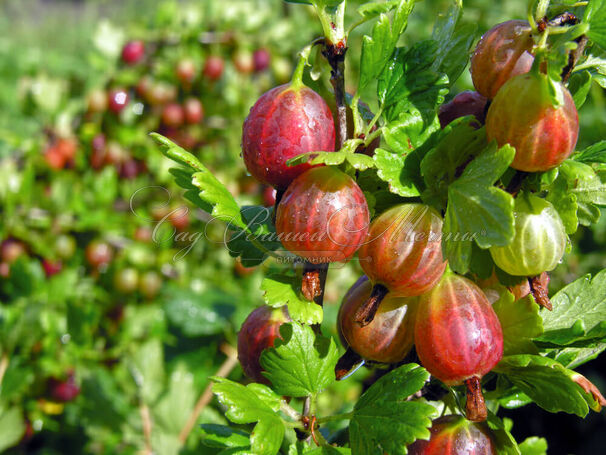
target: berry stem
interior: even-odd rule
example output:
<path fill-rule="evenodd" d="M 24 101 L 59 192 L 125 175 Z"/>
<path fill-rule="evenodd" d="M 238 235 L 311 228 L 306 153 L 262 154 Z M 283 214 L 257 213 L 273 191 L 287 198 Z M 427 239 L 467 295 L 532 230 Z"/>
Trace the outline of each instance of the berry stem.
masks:
<path fill-rule="evenodd" d="M 550 311 L 553 309 L 552 304 L 548 296 L 548 292 L 542 284 L 540 280 L 540 275 L 532 277 L 528 277 L 528 281 L 531 292 L 535 300 L 540 306 L 549 310 Z"/>
<path fill-rule="evenodd" d="M 378 283 L 373 286 L 371 294 L 367 301 L 360 307 L 354 316 L 354 320 L 363 327 L 371 323 L 382 301 L 389 291 L 384 285 Z"/>
<path fill-rule="evenodd" d="M 335 374 L 336 380 L 343 380 L 348 376 L 355 371 L 365 363 L 363 359 L 356 353 L 350 348 L 347 348 L 346 352 L 341 356 L 337 363 L 335 367 Z"/>
<path fill-rule="evenodd" d="M 331 67 L 331 83 L 334 89 L 337 111 L 337 149 L 340 150 L 343 146 L 347 139 L 347 114 L 345 96 L 345 56 L 347 49 L 342 42 L 336 45 L 327 43 L 324 48 L 323 54 Z"/>
<path fill-rule="evenodd" d="M 323 306 L 324 291 L 328 268 L 328 263 L 314 264 L 306 261 L 304 266 L 301 289 L 304 296 L 308 301 L 314 301 L 318 306 Z"/>
<path fill-rule="evenodd" d="M 480 422 L 486 420 L 487 416 L 487 410 L 482 392 L 481 383 L 479 377 L 473 377 L 464 381 L 467 388 L 467 399 L 465 409 L 467 419 L 474 422 Z"/>

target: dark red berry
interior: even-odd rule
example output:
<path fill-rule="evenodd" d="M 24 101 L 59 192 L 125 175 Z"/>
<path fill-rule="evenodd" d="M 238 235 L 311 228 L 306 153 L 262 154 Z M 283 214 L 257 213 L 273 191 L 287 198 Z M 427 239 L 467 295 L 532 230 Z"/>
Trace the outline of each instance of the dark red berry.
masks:
<path fill-rule="evenodd" d="M 204 65 L 203 72 L 204 76 L 210 80 L 215 81 L 221 78 L 224 70 L 224 62 L 222 58 L 218 56 L 209 56 L 206 60 Z"/>
<path fill-rule="evenodd" d="M 268 49 L 262 48 L 256 50 L 253 55 L 254 67 L 255 72 L 261 72 L 266 70 L 269 66 L 271 62 L 271 55 Z"/>
<path fill-rule="evenodd" d="M 126 43 L 122 50 L 122 60 L 129 65 L 133 65 L 139 62 L 143 59 L 145 52 L 145 45 L 143 41 L 139 40 L 134 40 Z"/>
<path fill-rule="evenodd" d="M 186 123 L 191 124 L 198 124 L 203 121 L 204 115 L 204 110 L 202 102 L 196 98 L 191 97 L 186 99 L 183 106 L 184 114 Z"/>
<path fill-rule="evenodd" d="M 60 402 L 69 402 L 74 400 L 78 396 L 80 392 L 80 388 L 76 383 L 74 373 L 70 372 L 68 375 L 67 379 L 63 380 L 56 379 L 54 378 L 49 381 L 50 392 L 53 399 Z"/>
<path fill-rule="evenodd" d="M 451 101 L 440 106 L 439 113 L 440 126 L 443 128 L 456 119 L 462 117 L 472 115 L 476 118 L 478 128 L 485 123 L 485 111 L 487 102 L 487 98 L 475 91 L 464 91 L 455 96 Z"/>
<path fill-rule="evenodd" d="M 43 259 L 42 264 L 46 277 L 51 277 L 61 272 L 62 268 L 62 263 L 59 261 L 54 261 L 47 259 Z"/>
<path fill-rule="evenodd" d="M 383 299 L 372 322 L 363 327 L 355 321 L 354 317 L 359 308 L 365 303 L 370 296 L 373 284 L 364 275 L 349 289 L 341 304 L 337 319 L 338 329 L 347 345 L 364 359 L 384 363 L 396 363 L 402 361 L 413 347 L 415 315 L 417 300 L 412 298 L 401 298 L 390 296 Z"/>
<path fill-rule="evenodd" d="M 276 189 L 270 186 L 265 186 L 263 190 L 263 194 L 262 195 L 263 199 L 263 203 L 265 207 L 272 207 L 275 205 L 277 192 Z"/>
<path fill-rule="evenodd" d="M 280 338 L 279 329 L 282 324 L 291 321 L 286 307 L 274 308 L 268 306 L 264 306 L 256 309 L 249 315 L 243 324 L 238 335 L 238 358 L 245 374 L 252 379 L 257 382 L 268 384 L 270 382 L 260 373 L 263 371 L 259 361 L 262 353 L 264 349 L 274 346 L 276 338 Z"/>
<path fill-rule="evenodd" d="M 319 167 L 307 171 L 295 179 L 284 194 L 277 208 L 276 231 L 284 248 L 314 263 L 345 261 L 352 257 L 364 240 L 368 231 L 369 215 L 367 203 L 362 191 L 353 179 L 346 174 L 333 167 Z"/>
<path fill-rule="evenodd" d="M 501 87 L 511 78 L 517 75 L 526 73 L 531 69 L 534 59 L 531 53 L 534 43 L 529 25 L 526 21 L 512 20 L 497 25 L 484 34 L 478 44 L 472 57 L 470 70 L 474 86 L 480 94 L 490 99 L 494 98 Z"/>
<path fill-rule="evenodd" d="M 122 89 L 112 89 L 108 94 L 108 105 L 110 110 L 115 114 L 119 114 L 126 106 L 129 102 L 130 98 L 126 90 Z"/>
<path fill-rule="evenodd" d="M 483 423 L 474 423 L 467 420 L 461 416 L 453 415 L 447 415 L 434 420 L 430 429 L 430 438 L 428 441 L 424 440 L 418 440 L 408 447 L 408 455 L 497 455 L 494 439 L 487 425 Z"/>
<path fill-rule="evenodd" d="M 279 189 L 284 189 L 299 175 L 311 167 L 309 164 L 305 163 L 290 167 L 285 164 L 289 159 L 304 153 L 318 151 L 334 151 L 335 143 L 335 132 L 333 116 L 326 102 L 315 92 L 306 86 L 294 87 L 289 83 L 275 88 L 262 95 L 252 108 L 243 126 L 242 153 L 248 171 L 260 182 L 271 185 Z"/>
<path fill-rule="evenodd" d="M 468 420 L 479 421 L 486 419 L 486 411 L 481 390 L 480 379 L 500 361 L 503 353 L 503 335 L 499 320 L 490 303 L 480 288 L 470 280 L 452 273 L 447 273 L 433 289 L 420 297 L 415 326 L 415 344 L 417 353 L 423 366 L 435 377 L 450 386 L 466 384 L 468 388 L 467 413 Z"/>
<path fill-rule="evenodd" d="M 438 282 L 446 267 L 446 262 L 443 258 L 441 245 L 442 235 L 442 218 L 435 210 L 422 204 L 411 203 L 396 206 L 383 213 L 371 223 L 368 236 L 358 255 L 361 267 L 372 281 L 383 285 L 390 291 L 401 296 L 416 296 L 427 292 Z"/>
<path fill-rule="evenodd" d="M 546 75 L 533 72 L 514 77 L 503 86 L 491 104 L 486 119 L 487 140 L 495 140 L 500 147 L 508 143 L 517 150 L 511 167 L 518 170 L 529 172 L 547 171 L 561 164 L 575 149 L 579 131 L 579 122 L 577 110 L 569 91 L 559 82 L 550 83 Z M 551 92 L 555 90 L 562 101 L 561 105 L 553 106 Z"/>

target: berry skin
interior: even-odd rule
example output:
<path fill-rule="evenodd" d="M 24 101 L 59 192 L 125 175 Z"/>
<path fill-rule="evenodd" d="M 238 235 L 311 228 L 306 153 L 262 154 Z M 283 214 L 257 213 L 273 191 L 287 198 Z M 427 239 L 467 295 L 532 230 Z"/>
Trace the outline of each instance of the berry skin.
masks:
<path fill-rule="evenodd" d="M 129 102 L 130 98 L 126 90 L 120 89 L 112 89 L 108 94 L 108 106 L 111 112 L 115 114 L 120 114 Z"/>
<path fill-rule="evenodd" d="M 7 239 L 0 244 L 0 262 L 2 262 L 10 265 L 26 253 L 26 249 L 22 242 L 18 240 L 11 239 Z"/>
<path fill-rule="evenodd" d="M 122 59 L 126 64 L 131 65 L 137 64 L 141 61 L 144 56 L 145 52 L 145 45 L 143 41 L 139 40 L 134 40 L 126 43 L 122 50 Z"/>
<path fill-rule="evenodd" d="M 253 56 L 250 52 L 246 51 L 238 51 L 233 57 L 233 61 L 237 71 L 242 74 L 248 74 L 252 73 L 255 68 L 255 65 Z"/>
<path fill-rule="evenodd" d="M 242 155 L 248 171 L 260 182 L 283 190 L 298 176 L 311 167 L 309 164 L 305 163 L 290 167 L 285 164 L 289 159 L 304 153 L 316 151 L 334 151 L 335 143 L 335 132 L 333 116 L 328 105 L 318 94 L 306 86 L 294 87 L 290 83 L 275 88 L 262 95 L 252 108 L 243 126 L 242 147 Z"/>
<path fill-rule="evenodd" d="M 125 268 L 118 271 L 114 276 L 114 285 L 115 289 L 121 293 L 128 294 L 132 293 L 136 291 L 139 283 L 139 275 L 137 270 L 133 268 Z"/>
<path fill-rule="evenodd" d="M 176 69 L 176 75 L 180 82 L 188 87 L 194 81 L 197 72 L 195 62 L 190 59 L 186 59 L 178 61 Z"/>
<path fill-rule="evenodd" d="M 282 324 L 291 321 L 286 307 L 274 308 L 267 306 L 263 306 L 254 310 L 247 318 L 243 324 L 238 335 L 238 358 L 245 374 L 256 382 L 269 384 L 269 381 L 260 373 L 263 371 L 260 362 L 260 356 L 264 349 L 274 346 L 276 338 L 280 338 L 279 329 Z"/>
<path fill-rule="evenodd" d="M 87 247 L 85 253 L 86 258 L 88 262 L 91 266 L 95 268 L 99 268 L 105 266 L 111 262 L 113 255 L 113 249 L 109 244 L 102 242 L 96 241 L 92 241 Z"/>
<path fill-rule="evenodd" d="M 139 281 L 138 286 L 139 290 L 146 298 L 151 299 L 155 297 L 159 292 L 162 286 L 162 278 L 157 272 L 153 271 L 147 271 L 141 275 Z"/>
<path fill-rule="evenodd" d="M 531 53 L 534 43 L 531 33 L 531 28 L 527 22 L 518 20 L 512 20 L 497 25 L 484 34 L 478 43 L 471 60 L 470 70 L 474 86 L 480 94 L 490 99 L 494 98 L 504 83 L 514 76 L 526 73 L 531 69 L 534 59 Z"/>
<path fill-rule="evenodd" d="M 185 117 L 184 108 L 183 110 L 182 106 L 176 103 L 172 103 L 165 105 L 162 111 L 162 121 L 166 126 L 170 127 L 177 128 L 183 124 Z"/>
<path fill-rule="evenodd" d="M 74 373 L 70 372 L 66 380 L 51 379 L 49 382 L 50 392 L 53 399 L 59 402 L 69 402 L 74 400 L 80 393 L 80 387 L 76 383 Z"/>
<path fill-rule="evenodd" d="M 550 85 L 564 103 L 553 107 L 549 93 L 550 84 L 546 75 L 530 73 L 517 76 L 510 80 L 502 87 L 489 108 L 486 120 L 486 129 L 488 141 L 496 140 L 499 146 L 509 144 L 517 150 L 511 167 L 520 171 L 533 172 L 547 171 L 561 164 L 574 150 L 578 138 L 579 128 L 578 114 L 572 97 L 566 88 L 559 82 Z"/>
<path fill-rule="evenodd" d="M 456 119 L 462 117 L 472 115 L 476 118 L 478 128 L 485 123 L 485 110 L 487 102 L 487 98 L 475 91 L 465 91 L 458 94 L 449 102 L 440 106 L 439 113 L 439 117 L 441 128 L 443 128 Z"/>
<path fill-rule="evenodd" d="M 210 80 L 215 81 L 220 79 L 223 73 L 224 69 L 224 61 L 221 57 L 217 56 L 209 56 L 204 65 L 203 72 L 204 76 Z"/>
<path fill-rule="evenodd" d="M 90 92 L 87 102 L 88 104 L 88 111 L 91 113 L 97 113 L 104 112 L 107 108 L 108 101 L 105 93 L 102 89 L 98 89 Z"/>
<path fill-rule="evenodd" d="M 55 146 L 51 146 L 45 150 L 44 154 L 44 158 L 49 167 L 54 170 L 59 170 L 64 168 L 66 164 L 66 159 Z"/>
<path fill-rule="evenodd" d="M 466 384 L 468 388 L 467 419 L 474 421 L 481 421 L 486 419 L 486 409 L 481 391 L 480 379 L 487 373 L 501 360 L 503 352 L 503 338 L 502 329 L 498 318 L 487 298 L 480 288 L 470 280 L 448 272 L 433 289 L 420 297 L 414 331 L 416 351 L 423 366 L 435 377 L 450 386 Z"/>
<path fill-rule="evenodd" d="M 256 50 L 253 55 L 254 67 L 254 72 L 261 72 L 267 69 L 271 62 L 271 55 L 268 49 L 262 48 Z"/>
<path fill-rule="evenodd" d="M 54 261 L 46 259 L 42 259 L 42 266 L 44 270 L 46 277 L 49 278 L 61 272 L 62 268 L 62 263 L 59 261 Z"/>
<path fill-rule="evenodd" d="M 408 447 L 408 455 L 497 455 L 497 452 L 494 440 L 487 425 L 470 422 L 461 416 L 455 415 L 447 415 L 434 420 L 430 429 L 430 437 L 429 441 L 423 440 L 418 440 Z"/>
<path fill-rule="evenodd" d="M 270 186 L 266 186 L 263 190 L 262 195 L 263 201 L 263 205 L 266 207 L 272 207 L 275 205 L 277 192 L 276 192 L 275 188 L 274 188 Z"/>
<path fill-rule="evenodd" d="M 309 170 L 295 179 L 284 194 L 277 208 L 276 231 L 285 249 L 314 263 L 345 261 L 352 257 L 364 240 L 368 231 L 369 215 L 368 207 L 363 192 L 352 178 L 335 168 L 327 167 L 320 167 Z"/>
<path fill-rule="evenodd" d="M 565 250 L 567 238 L 563 224 L 556 210 L 548 201 L 533 195 L 525 193 L 520 195 L 516 198 L 514 211 L 515 223 L 514 238 L 509 245 L 502 247 L 491 247 L 489 251 L 496 265 L 503 270 L 511 275 L 520 276 L 535 276 L 547 271 L 553 270 L 561 260 Z"/>
<path fill-rule="evenodd" d="M 185 118 L 185 122 L 189 124 L 198 124 L 203 121 L 204 115 L 204 110 L 202 102 L 198 99 L 193 97 L 185 100 L 183 107 L 184 114 Z"/>
<path fill-rule="evenodd" d="M 364 359 L 384 363 L 396 363 L 402 361 L 410 351 L 413 345 L 413 334 L 416 306 L 416 299 L 389 296 L 383 299 L 372 322 L 366 326 L 362 327 L 354 321 L 354 316 L 359 307 L 369 298 L 372 288 L 372 284 L 366 276 L 362 276 L 348 291 L 343 299 L 337 318 L 338 329 L 345 347 L 349 346 Z"/>
<path fill-rule="evenodd" d="M 366 243 L 361 247 L 358 255 L 361 267 L 373 282 L 384 285 L 389 291 L 401 296 L 411 297 L 420 295 L 430 290 L 438 281 L 444 272 L 447 262 L 443 259 L 441 246 L 442 218 L 435 210 L 422 204 L 413 204 L 402 204 L 392 208 L 382 214 L 371 223 Z"/>

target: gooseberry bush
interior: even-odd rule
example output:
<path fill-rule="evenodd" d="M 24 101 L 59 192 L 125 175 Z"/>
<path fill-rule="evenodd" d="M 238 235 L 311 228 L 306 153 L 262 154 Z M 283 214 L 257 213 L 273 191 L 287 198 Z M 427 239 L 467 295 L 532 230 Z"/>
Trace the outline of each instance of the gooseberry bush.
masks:
<path fill-rule="evenodd" d="M 409 18 L 415 14 L 413 0 L 379 1 L 358 6 L 342 0 L 290 0 L 313 7 L 324 33 L 302 50 L 291 82 L 268 91 L 256 102 L 243 126 L 242 161 L 254 178 L 277 189 L 274 207 L 239 206 L 228 190 L 197 157 L 159 134 L 152 133 L 166 156 L 180 165 L 170 170 L 189 201 L 227 225 L 230 234 L 225 247 L 247 267 L 264 264 L 267 275 L 260 286 L 267 307 L 252 309 L 238 339 L 238 357 L 250 381 L 243 385 L 217 374 L 213 390 L 233 426 L 202 425 L 204 443 L 230 454 L 348 454 L 462 453 L 511 454 L 547 453 L 546 440 L 537 437 L 517 442 L 510 433 L 512 422 L 499 416 L 501 410 L 534 404 L 549 412 L 565 412 L 582 417 L 606 404 L 598 388 L 574 369 L 596 357 L 606 346 L 606 271 L 579 278 L 549 298 L 546 273 L 557 267 L 569 247 L 569 235 L 598 221 L 600 206 L 606 205 L 606 141 L 578 150 L 577 141 L 582 134 L 578 113 L 593 82 L 605 87 L 606 2 L 531 1 L 519 19 L 497 24 L 476 43 L 476 28 L 463 22 L 463 2 L 455 1 L 435 22 L 431 38 L 415 42 L 405 34 Z M 337 321 L 324 321 L 323 292 L 333 270 L 345 261 L 358 262 L 364 274 L 344 295 Z M 324 415 L 317 403 L 337 381 L 344 381 L 362 365 L 375 371 L 362 394 L 333 414 Z M 453 85 L 466 69 L 471 56 L 471 78 L 478 93 L 456 94 Z M 360 55 L 348 52 L 350 32 L 365 23 Z M 323 99 L 313 88 L 330 79 L 333 99 Z M 322 333 L 327 323 L 338 327 L 340 341 Z M 357 8 L 358 20 L 345 24 L 350 8 Z M 345 71 L 352 61 L 359 62 L 359 75 Z"/>

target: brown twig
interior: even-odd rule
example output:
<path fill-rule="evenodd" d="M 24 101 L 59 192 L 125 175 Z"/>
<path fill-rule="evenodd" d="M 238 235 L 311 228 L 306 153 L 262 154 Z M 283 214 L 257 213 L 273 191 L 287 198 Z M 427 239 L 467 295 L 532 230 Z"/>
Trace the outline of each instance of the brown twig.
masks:
<path fill-rule="evenodd" d="M 547 290 L 541 282 L 541 275 L 532 277 L 528 277 L 528 281 L 531 293 L 537 303 L 542 307 L 547 309 L 551 311 L 553 307 L 551 302 L 549 298 Z"/>
<path fill-rule="evenodd" d="M 577 44 L 577 48 L 570 52 L 568 59 L 568 64 L 564 68 L 561 75 L 563 83 L 567 82 L 570 77 L 575 66 L 582 55 L 588 42 L 588 38 L 584 35 L 583 35 L 575 40 Z"/>
<path fill-rule="evenodd" d="M 382 301 L 389 291 L 384 285 L 378 283 L 373 286 L 371 294 L 368 299 L 356 312 L 354 316 L 354 321 L 363 327 L 371 323 Z"/>
<path fill-rule="evenodd" d="M 487 410 L 482 392 L 481 380 L 477 377 L 473 377 L 464 381 L 467 388 L 466 415 L 467 419 L 474 422 L 480 422 L 486 420 L 487 416 Z"/>
<path fill-rule="evenodd" d="M 187 421 L 183 427 L 179 435 L 179 439 L 183 445 L 184 444 L 197 421 L 199 416 L 205 407 L 212 400 L 212 382 L 203 391 Z M 214 376 L 219 377 L 226 377 L 238 363 L 236 349 L 228 345 L 222 345 L 220 349 L 225 353 L 227 357 Z"/>
<path fill-rule="evenodd" d="M 331 67 L 331 83 L 334 89 L 337 112 L 337 149 L 341 149 L 347 138 L 347 113 L 345 97 L 345 55 L 348 48 L 340 42 L 338 45 L 326 44 L 322 52 Z"/>
<path fill-rule="evenodd" d="M 149 408 L 146 403 L 141 403 L 139 408 L 140 414 L 142 421 L 143 427 L 143 431 L 145 447 L 144 451 L 145 455 L 153 455 L 153 450 L 151 441 L 152 423 Z"/>

